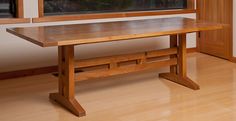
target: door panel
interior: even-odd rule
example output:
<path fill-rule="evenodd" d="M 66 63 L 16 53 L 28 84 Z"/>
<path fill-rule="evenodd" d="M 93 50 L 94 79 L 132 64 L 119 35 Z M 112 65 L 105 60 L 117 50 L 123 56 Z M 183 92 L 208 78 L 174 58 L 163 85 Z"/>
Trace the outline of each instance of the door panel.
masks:
<path fill-rule="evenodd" d="M 201 21 L 205 21 L 219 23 L 224 24 L 224 28 L 222 30 L 212 31 L 201 32 L 199 33 L 197 46 L 199 51 L 205 53 L 219 57 L 226 59 L 230 59 L 232 56 L 232 28 L 233 16 L 232 18 L 233 12 L 233 7 L 232 9 L 233 4 L 233 0 L 197 0 L 197 19 Z"/>

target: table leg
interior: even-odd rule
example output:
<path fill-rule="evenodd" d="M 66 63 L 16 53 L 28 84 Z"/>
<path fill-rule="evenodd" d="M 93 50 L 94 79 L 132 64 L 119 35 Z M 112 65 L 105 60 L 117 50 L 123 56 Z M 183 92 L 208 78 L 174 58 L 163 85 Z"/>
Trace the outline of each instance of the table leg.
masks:
<path fill-rule="evenodd" d="M 177 66 L 171 66 L 170 69 L 170 73 L 163 73 L 159 75 L 161 77 L 171 81 L 179 84 L 192 89 L 195 90 L 196 90 L 200 89 L 198 85 L 193 81 L 187 77 L 186 68 L 187 68 L 186 63 L 186 34 L 179 34 L 178 37 L 178 53 L 177 58 L 178 62 Z M 170 40 L 170 46 L 173 47 L 177 45 L 177 35 L 171 35 Z M 171 56 L 172 59 L 175 56 Z"/>
<path fill-rule="evenodd" d="M 59 92 L 57 93 L 51 93 L 50 95 L 50 99 L 55 101 L 57 102 L 68 109 L 69 110 L 76 115 L 80 117 L 86 115 L 85 112 L 85 111 L 77 101 L 74 94 L 75 90 L 74 69 L 74 46 L 72 45 L 70 46 L 59 46 L 58 49 L 58 54 L 59 64 L 58 62 L 59 70 L 59 84 L 58 88 Z"/>
<path fill-rule="evenodd" d="M 170 35 L 170 48 L 175 47 L 177 47 L 177 35 Z M 177 65 L 174 65 L 170 66 L 170 72 L 173 73 L 177 74 Z M 175 58 L 178 56 L 176 55 L 171 55 L 170 58 Z"/>

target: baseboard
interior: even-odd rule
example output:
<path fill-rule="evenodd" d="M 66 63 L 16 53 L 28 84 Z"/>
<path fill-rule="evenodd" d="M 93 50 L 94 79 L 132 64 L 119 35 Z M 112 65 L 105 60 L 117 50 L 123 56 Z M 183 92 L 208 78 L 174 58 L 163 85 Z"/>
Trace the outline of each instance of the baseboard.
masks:
<path fill-rule="evenodd" d="M 188 48 L 187 51 L 187 53 L 192 53 L 197 52 L 197 48 Z"/>
<path fill-rule="evenodd" d="M 232 57 L 231 60 L 232 62 L 236 63 L 236 57 Z"/>
<path fill-rule="evenodd" d="M 43 74 L 54 73 L 52 72 L 57 72 L 58 67 L 56 66 L 50 66 L 48 67 L 44 67 L 36 68 L 21 70 L 6 72 L 4 72 L 0 73 L 0 80 L 1 80 L 16 78 L 30 76 Z M 197 52 L 197 49 L 195 48 L 188 48 L 187 51 L 187 53 L 190 53 Z"/>
<path fill-rule="evenodd" d="M 57 66 L 51 66 L 49 67 L 44 67 L 36 68 L 21 70 L 6 72 L 4 72 L 0 73 L 0 80 L 9 79 L 22 77 L 31 76 L 35 75 L 46 74 L 54 72 L 56 72 L 58 68 Z"/>

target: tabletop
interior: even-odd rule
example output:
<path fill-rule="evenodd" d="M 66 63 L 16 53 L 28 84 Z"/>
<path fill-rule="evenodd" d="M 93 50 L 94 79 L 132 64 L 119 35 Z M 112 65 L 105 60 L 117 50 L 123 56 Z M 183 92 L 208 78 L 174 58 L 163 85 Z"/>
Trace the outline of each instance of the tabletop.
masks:
<path fill-rule="evenodd" d="M 77 24 L 68 25 L 46 26 L 33 27 L 11 28 L 7 28 L 7 32 L 11 33 L 19 37 L 29 41 L 40 46 L 44 47 L 55 46 L 76 45 L 85 44 L 106 42 L 133 39 L 141 38 L 162 36 L 176 34 L 197 32 L 201 31 L 221 29 L 223 25 L 213 23 L 201 22 L 194 19 L 179 17 L 173 17 L 171 18 L 161 18 L 155 19 L 135 20 L 124 21 L 108 22 L 99 23 Z"/>

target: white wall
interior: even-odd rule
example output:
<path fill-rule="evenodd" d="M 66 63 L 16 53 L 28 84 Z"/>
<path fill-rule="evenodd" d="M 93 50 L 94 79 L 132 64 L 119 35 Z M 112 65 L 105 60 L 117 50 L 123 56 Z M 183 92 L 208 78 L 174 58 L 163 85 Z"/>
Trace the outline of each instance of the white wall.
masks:
<path fill-rule="evenodd" d="M 155 18 L 176 16 L 180 16 L 192 18 L 196 18 L 195 14 L 183 14 L 179 15 L 154 16 L 150 17 L 134 17 L 130 18 L 110 19 L 88 20 L 73 21 L 65 22 L 41 23 L 34 24 L 34 23 L 23 24 L 7 25 L 1 25 L 0 30 L 0 72 L 5 72 L 9 71 L 16 70 L 31 68 L 49 66 L 57 64 L 57 48 L 55 47 L 46 48 L 42 48 L 29 42 L 19 38 L 6 32 L 5 33 L 5 29 L 9 27 L 16 27 L 35 26 L 48 25 L 69 24 L 88 23 L 93 22 L 116 21 L 120 21 L 138 19 L 146 19 Z M 114 42 L 99 44 L 84 45 L 76 47 L 76 54 L 77 58 L 86 58 L 98 56 L 110 55 L 115 54 L 135 52 L 140 51 L 157 49 L 164 48 L 168 47 L 169 43 L 168 41 L 169 37 L 160 37 L 158 38 L 151 38 L 144 40 L 145 39 L 139 40 L 131 40 L 123 42 Z M 24 7 L 25 13 L 25 17 L 32 18 L 38 16 L 38 9 L 37 0 L 25 0 Z M 187 47 L 196 47 L 196 39 L 195 34 L 188 34 L 188 40 Z"/>

